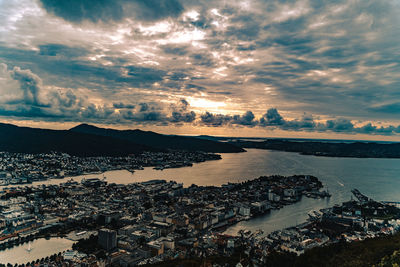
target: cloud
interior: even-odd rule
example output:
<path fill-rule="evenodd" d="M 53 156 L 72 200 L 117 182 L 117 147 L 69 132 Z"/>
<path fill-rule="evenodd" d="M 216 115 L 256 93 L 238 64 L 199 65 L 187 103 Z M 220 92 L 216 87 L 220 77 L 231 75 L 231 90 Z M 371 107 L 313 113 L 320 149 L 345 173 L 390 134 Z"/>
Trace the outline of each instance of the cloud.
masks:
<path fill-rule="evenodd" d="M 168 44 L 170 45 L 165 45 L 161 46 L 161 48 L 165 53 L 175 55 L 182 56 L 188 53 L 189 47 L 187 46 L 178 45 L 174 44 Z"/>
<path fill-rule="evenodd" d="M 192 122 L 196 119 L 196 115 L 194 111 L 186 112 L 173 111 L 172 113 L 171 120 L 169 121 L 174 122 Z"/>
<path fill-rule="evenodd" d="M 45 105 L 42 99 L 41 92 L 42 80 L 38 76 L 34 74 L 29 70 L 22 70 L 18 67 L 14 67 L 14 69 L 10 72 L 12 78 L 20 83 L 20 88 L 22 89 L 25 103 L 36 106 L 41 106 Z"/>
<path fill-rule="evenodd" d="M 181 3 L 177 0 L 134 0 L 132 2 L 136 12 L 135 13 L 137 18 L 150 21 L 154 20 L 158 20 L 170 17 L 177 17 L 183 12 L 184 8 Z"/>
<path fill-rule="evenodd" d="M 136 122 L 207 125 L 217 127 L 255 127 L 293 131 L 384 134 L 396 134 L 397 127 L 380 126 L 399 123 L 400 56 L 398 52 L 400 41 L 399 15 L 400 7 L 395 1 L 386 0 L 378 1 L 272 1 L 256 0 L 248 1 L 108 0 L 90 1 L 21 0 L 17 1 L 2 1 L 0 9 L 0 61 L 8 65 L 1 67 L 1 107 L 8 115 L 25 116 L 39 120 L 44 116 L 48 119 L 55 115 L 60 120 L 85 120 L 97 117 L 105 123 L 132 123 Z M 177 107 L 180 98 L 188 99 L 201 98 L 211 103 L 225 103 L 216 109 L 208 106 L 182 109 Z M 272 105 L 298 119 L 283 118 L 277 110 L 268 110 Z M 145 103 L 149 109 L 144 110 L 140 103 Z M 176 107 L 170 107 L 172 101 Z"/>
<path fill-rule="evenodd" d="M 40 51 L 39 50 L 39 55 L 48 56 L 56 56 L 60 57 L 60 56 L 68 58 L 68 59 L 80 57 L 89 54 L 89 51 L 83 48 L 79 47 L 70 47 L 65 45 L 57 44 L 44 44 L 38 46 Z"/>
<path fill-rule="evenodd" d="M 233 115 L 215 114 L 208 112 L 206 112 L 200 116 L 201 122 L 203 124 L 207 126 L 220 127 L 220 126 L 231 125 L 237 125 L 251 127 L 257 125 L 254 114 L 250 111 L 246 111 L 243 115 Z"/>
<path fill-rule="evenodd" d="M 400 102 L 396 102 L 396 103 L 385 104 L 381 104 L 377 106 L 371 107 L 369 109 L 374 112 L 378 112 L 388 114 L 399 114 L 400 112 Z"/>
<path fill-rule="evenodd" d="M 184 8 L 178 0 L 73 0 L 69 1 L 47 0 L 40 0 L 43 7 L 49 12 L 66 20 L 76 23 L 80 23 L 86 20 L 96 23 L 102 21 L 102 22 L 119 21 L 127 17 L 134 16 L 135 19 L 147 21 L 151 21 L 163 19 L 169 17 L 174 17 L 178 16 L 182 13 Z"/>
<path fill-rule="evenodd" d="M 350 120 L 342 118 L 338 118 L 340 119 L 331 120 L 327 120 L 326 123 L 325 128 L 332 131 L 337 132 L 351 132 L 354 130 L 354 126 L 352 122 Z"/>
<path fill-rule="evenodd" d="M 271 108 L 264 114 L 260 120 L 260 125 L 265 126 L 277 126 L 282 125 L 286 122 L 285 121 L 281 115 L 278 112 L 276 108 Z"/>
<path fill-rule="evenodd" d="M 236 115 L 232 116 L 232 122 L 230 123 L 234 124 L 246 126 L 250 126 L 251 127 L 257 124 L 258 123 L 254 120 L 255 118 L 254 113 L 250 111 L 246 111 L 243 115 Z"/>
<path fill-rule="evenodd" d="M 213 127 L 257 127 L 290 131 L 329 132 L 353 134 L 388 135 L 393 135 L 400 132 L 400 126 L 376 126 L 369 122 L 357 127 L 352 121 L 346 118 L 338 118 L 324 121 L 316 121 L 312 115 L 305 113 L 298 119 L 285 119 L 276 108 L 269 108 L 266 113 L 257 119 L 252 111 L 246 111 L 242 115 L 216 114 L 206 111 L 197 119 L 196 113 L 191 109 L 190 104 L 186 99 L 182 98 L 169 105 L 156 102 L 140 102 L 135 104 L 120 102 L 115 102 L 110 105 L 106 103 L 100 104 L 95 104 L 90 101 L 87 96 L 69 89 L 52 88 L 44 85 L 40 77 L 28 69 L 22 69 L 16 66 L 11 70 L 4 64 L 0 64 L 0 91 L 4 93 L 11 90 L 15 94 L 13 100 L 3 100 L 0 110 L 0 116 L 41 119 L 49 121 L 64 121 L 116 123 L 122 124 L 135 123 L 139 124 L 168 125 L 172 124 L 181 126 L 187 124 L 198 124 Z"/>
<path fill-rule="evenodd" d="M 120 103 L 113 103 L 113 107 L 117 109 L 131 109 L 135 108 L 135 105 L 122 103 L 123 102 L 118 102 Z"/>
<path fill-rule="evenodd" d="M 93 22 L 104 21 L 106 22 L 112 20 L 120 20 L 123 15 L 123 10 L 122 1 L 108 0 L 101 0 L 97 1 L 85 0 L 59 1 L 55 0 L 41 0 L 42 5 L 47 11 L 52 13 L 69 21 L 76 22 L 81 22 L 84 20 L 89 20 Z"/>
<path fill-rule="evenodd" d="M 206 112 L 200 116 L 201 120 L 201 124 L 202 122 L 204 125 L 217 127 L 218 126 L 223 126 L 229 123 L 232 119 L 232 117 L 228 115 L 218 114 L 213 114 L 209 112 Z"/>
<path fill-rule="evenodd" d="M 187 123 L 194 122 L 196 118 L 196 113 L 193 111 L 189 111 L 190 104 L 184 99 L 180 99 L 176 104 L 171 105 L 172 113 L 170 118 L 169 121 L 175 123 L 183 123 L 181 122 Z"/>
<path fill-rule="evenodd" d="M 357 127 L 351 120 L 344 118 L 339 118 L 332 120 L 327 120 L 324 122 L 316 122 L 312 115 L 305 114 L 299 119 L 288 120 L 283 118 L 275 108 L 271 108 L 260 118 L 259 122 L 259 126 L 264 127 L 271 127 L 289 131 L 300 131 L 329 132 L 355 134 L 359 133 L 363 134 L 380 135 L 392 135 L 396 133 L 400 126 L 397 127 L 397 128 L 391 125 L 385 127 L 383 126 L 379 127 L 368 123 Z"/>

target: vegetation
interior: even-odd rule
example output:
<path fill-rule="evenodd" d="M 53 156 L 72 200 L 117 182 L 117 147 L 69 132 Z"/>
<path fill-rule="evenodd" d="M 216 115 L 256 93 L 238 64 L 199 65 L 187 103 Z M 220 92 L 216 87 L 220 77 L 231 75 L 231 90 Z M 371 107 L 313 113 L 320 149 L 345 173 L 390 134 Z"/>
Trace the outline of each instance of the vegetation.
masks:
<path fill-rule="evenodd" d="M 378 267 L 390 267 L 388 266 L 399 267 L 400 265 L 400 250 L 396 250 L 392 255 L 383 257 L 379 264 L 373 266 Z"/>
<path fill-rule="evenodd" d="M 4 124 L 0 123 L 0 151 L 19 153 L 29 153 L 33 154 L 53 152 L 52 151 L 67 153 L 73 156 L 123 156 L 131 154 L 141 153 L 144 151 L 159 151 L 159 150 L 124 140 L 108 137 L 94 135 L 63 130 L 53 130 L 39 129 L 24 127 L 19 127 L 9 124 Z"/>
<path fill-rule="evenodd" d="M 325 247 L 315 248 L 307 252 L 296 259 L 294 266 L 371 266 L 380 262 L 385 256 L 393 254 L 394 251 L 400 249 L 400 234 L 392 236 L 369 239 L 359 242 L 348 243 L 342 242 Z"/>
<path fill-rule="evenodd" d="M 346 267 L 361 266 L 372 266 L 381 262 L 381 261 L 385 256 L 392 255 L 395 251 L 400 249 L 400 235 L 399 233 L 395 235 L 364 240 L 364 241 L 348 243 L 344 242 L 344 241 L 324 247 L 318 247 L 310 250 L 298 257 L 297 257 L 292 254 L 276 253 L 271 255 L 268 259 L 269 266 L 286 266 L 290 267 L 321 266 L 341 266 Z"/>
<path fill-rule="evenodd" d="M 99 258 L 105 259 L 106 258 L 106 254 L 102 247 L 98 244 L 98 237 L 94 235 L 92 235 L 87 239 L 82 239 L 78 241 L 79 242 L 73 244 L 72 249 L 77 250 L 86 254 L 93 254 L 97 256 Z"/>
<path fill-rule="evenodd" d="M 75 132 L 83 133 L 115 138 L 132 142 L 157 149 L 171 149 L 175 150 L 198 151 L 219 153 L 228 152 L 243 152 L 243 149 L 234 145 L 224 142 L 215 141 L 192 137 L 172 135 L 164 135 L 149 131 L 133 130 L 124 130 L 106 129 L 84 124 L 80 125 L 69 130 Z"/>
<path fill-rule="evenodd" d="M 104 129 L 89 125 L 83 124 L 68 130 L 54 130 L 20 127 L 10 124 L 0 123 L 0 151 L 35 154 L 52 152 L 53 151 L 67 153 L 73 156 L 125 156 L 131 154 L 137 154 L 147 151 L 165 151 L 169 149 L 178 150 L 194 151 L 213 152 L 219 153 L 226 152 L 243 152 L 243 149 L 231 144 L 192 137 L 161 135 L 157 133 L 138 130 L 130 130 L 122 131 L 110 129 Z"/>
<path fill-rule="evenodd" d="M 248 258 L 244 257 L 243 248 L 237 248 L 231 257 L 216 256 L 212 256 L 205 258 L 178 259 L 167 261 L 160 263 L 149 265 L 144 266 L 169 267 L 189 267 L 208 266 L 212 266 L 212 264 L 218 264 L 222 266 L 236 266 L 237 263 L 241 262 L 243 266 L 247 266 L 250 262 Z"/>
<path fill-rule="evenodd" d="M 400 233 L 395 235 L 364 240 L 359 242 L 347 243 L 343 241 L 324 247 L 314 248 L 299 256 L 291 253 L 271 252 L 266 259 L 266 266 L 273 267 L 335 267 L 339 266 L 348 267 L 365 267 L 373 266 L 377 267 L 396 266 L 400 266 Z M 245 266 L 251 266 L 251 258 L 245 257 L 245 254 L 241 253 L 242 249 L 238 249 L 237 252 L 230 257 L 210 257 L 203 259 L 196 258 L 186 259 L 178 259 L 157 264 L 151 266 L 167 267 L 168 266 L 180 266 L 184 267 L 199 266 L 211 266 L 215 263 L 224 264 L 229 264 L 226 266 L 234 266 L 240 261 Z"/>

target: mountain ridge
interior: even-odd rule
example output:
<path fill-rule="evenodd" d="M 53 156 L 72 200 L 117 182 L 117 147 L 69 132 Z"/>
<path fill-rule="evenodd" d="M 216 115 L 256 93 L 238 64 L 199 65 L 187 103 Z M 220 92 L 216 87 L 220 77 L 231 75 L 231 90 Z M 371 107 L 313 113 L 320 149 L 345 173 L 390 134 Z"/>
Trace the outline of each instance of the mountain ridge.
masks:
<path fill-rule="evenodd" d="M 125 156 L 131 154 L 139 154 L 146 151 L 159 152 L 164 152 L 171 149 L 193 151 L 216 152 L 240 152 L 244 150 L 233 145 L 217 142 L 205 143 L 196 139 L 185 139 L 185 137 L 175 136 L 171 137 L 153 132 L 148 132 L 137 129 L 135 130 L 127 130 L 129 134 L 136 133 L 138 143 L 132 138 L 122 138 L 114 133 L 121 132 L 118 130 L 101 128 L 87 124 L 82 124 L 74 127 L 68 130 L 56 130 L 39 128 L 23 127 L 11 124 L 4 123 L 0 123 L 0 151 L 35 154 L 53 152 L 63 152 L 75 156 Z M 100 133 L 104 130 L 111 131 L 112 134 L 105 135 Z M 158 144 L 164 142 L 164 145 L 152 145 L 153 138 L 157 139 L 155 143 Z M 176 144 L 168 147 L 168 140 L 173 140 Z M 97 133 L 90 133 L 87 129 L 95 129 Z M 184 140 L 180 146 L 176 145 L 180 140 Z M 197 144 L 191 146 L 190 141 Z M 146 142 L 140 140 L 145 138 Z"/>
<path fill-rule="evenodd" d="M 244 152 L 245 150 L 232 144 L 192 137 L 173 135 L 165 135 L 150 131 L 144 131 L 139 129 L 129 130 L 120 130 L 109 128 L 103 128 L 87 124 L 80 124 L 68 130 L 73 132 L 88 133 L 102 136 L 106 136 L 125 140 L 159 149 L 166 149 L 209 152 L 222 153 Z"/>

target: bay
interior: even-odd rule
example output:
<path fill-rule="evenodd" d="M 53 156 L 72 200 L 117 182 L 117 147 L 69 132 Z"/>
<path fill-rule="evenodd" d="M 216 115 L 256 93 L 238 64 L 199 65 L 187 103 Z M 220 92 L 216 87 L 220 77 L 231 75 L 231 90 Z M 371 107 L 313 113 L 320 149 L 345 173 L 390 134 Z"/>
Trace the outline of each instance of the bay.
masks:
<path fill-rule="evenodd" d="M 305 221 L 309 211 L 332 206 L 350 200 L 352 195 L 350 190 L 356 188 L 368 196 L 381 201 L 400 201 L 400 159 L 351 158 L 320 157 L 309 155 L 303 155 L 296 153 L 254 149 L 249 149 L 244 153 L 221 153 L 222 159 L 195 164 L 191 167 L 186 167 L 173 169 L 155 170 L 149 167 L 131 173 L 125 170 L 111 171 L 100 174 L 93 174 L 74 177 L 67 177 L 61 180 L 51 180 L 33 183 L 33 185 L 44 184 L 55 184 L 72 179 L 79 181 L 83 178 L 103 177 L 103 174 L 109 183 L 118 183 L 125 184 L 156 179 L 174 180 L 187 186 L 192 184 L 203 185 L 214 185 L 218 186 L 230 182 L 238 182 L 256 178 L 263 175 L 285 175 L 304 174 L 313 175 L 319 178 L 332 194 L 331 199 L 310 199 L 305 197 L 299 202 L 274 211 L 267 215 L 250 220 L 241 222 L 228 229 L 226 233 L 233 234 L 242 229 L 256 230 L 260 229 L 267 233 L 282 228 L 292 226 Z"/>

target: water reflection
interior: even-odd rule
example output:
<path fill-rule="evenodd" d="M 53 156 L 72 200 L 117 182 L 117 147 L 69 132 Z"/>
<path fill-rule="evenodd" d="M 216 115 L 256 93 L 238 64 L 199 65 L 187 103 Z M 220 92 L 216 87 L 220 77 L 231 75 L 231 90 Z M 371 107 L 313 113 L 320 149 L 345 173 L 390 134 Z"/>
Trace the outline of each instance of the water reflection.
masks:
<path fill-rule="evenodd" d="M 71 248 L 74 242 L 70 240 L 63 238 L 56 237 L 56 238 L 45 239 L 43 238 L 34 240 L 12 248 L 0 251 L 0 262 L 4 264 L 10 263 L 14 265 L 15 264 L 25 264 L 32 261 L 50 256 L 54 254 L 65 251 Z"/>
<path fill-rule="evenodd" d="M 309 211 L 326 207 L 349 200 L 351 196 L 350 189 L 357 188 L 363 193 L 377 200 L 385 200 L 400 201 L 400 195 L 397 191 L 400 187 L 400 159 L 368 159 L 321 157 L 301 155 L 296 153 L 253 149 L 249 149 L 247 153 L 222 153 L 222 160 L 212 161 L 196 164 L 191 167 L 187 167 L 175 169 L 156 170 L 148 168 L 131 173 L 125 170 L 104 172 L 108 182 L 125 184 L 156 179 L 174 180 L 188 186 L 192 184 L 205 185 L 219 185 L 229 182 L 243 181 L 265 175 L 278 174 L 282 175 L 305 174 L 313 175 L 319 178 L 332 194 L 330 200 L 319 200 L 304 198 L 299 202 L 250 221 L 242 222 L 231 228 L 228 232 L 230 233 L 241 227 L 247 227 L 253 229 L 261 229 L 267 232 L 298 223 L 304 222 Z M 33 184 L 57 184 L 70 178 L 60 180 L 52 180 Z M 79 181 L 84 177 L 103 177 L 95 174 L 76 177 L 72 178 Z"/>

